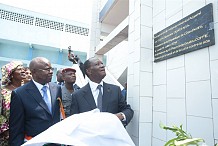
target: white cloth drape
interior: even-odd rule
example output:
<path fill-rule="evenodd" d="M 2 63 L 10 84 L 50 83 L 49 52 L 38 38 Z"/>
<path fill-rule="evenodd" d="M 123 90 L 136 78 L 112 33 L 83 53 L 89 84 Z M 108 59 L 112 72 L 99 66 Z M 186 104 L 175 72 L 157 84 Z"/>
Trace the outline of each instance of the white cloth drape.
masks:
<path fill-rule="evenodd" d="M 114 114 L 109 113 L 101 112 L 97 109 L 91 111 L 79 114 L 75 114 L 54 125 L 21 146 L 41 146 L 46 143 L 55 143 L 68 145 L 79 146 L 135 146 L 135 145 L 120 121 Z"/>

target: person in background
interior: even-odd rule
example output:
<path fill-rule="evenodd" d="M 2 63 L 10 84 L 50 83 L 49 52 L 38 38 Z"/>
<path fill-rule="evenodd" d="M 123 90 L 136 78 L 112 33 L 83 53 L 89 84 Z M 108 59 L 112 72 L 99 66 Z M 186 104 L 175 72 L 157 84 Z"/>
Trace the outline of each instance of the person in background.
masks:
<path fill-rule="evenodd" d="M 69 117 L 70 115 L 70 110 L 72 99 L 72 93 L 75 91 L 80 89 L 80 88 L 76 83 L 75 85 L 76 79 L 76 70 L 72 68 L 66 68 L 62 70 L 62 76 L 64 81 L 64 85 L 62 87 L 61 85 L 62 91 L 62 101 L 66 117 Z"/>
<path fill-rule="evenodd" d="M 16 88 L 21 86 L 22 82 L 26 77 L 25 72 L 23 67 L 23 63 L 19 61 L 11 61 L 11 62 L 3 66 L 2 66 L 1 70 L 2 74 L 2 83 L 0 96 L 1 102 L 0 100 L 1 105 L 0 118 L 0 145 L 3 146 L 9 146 L 9 142 L 8 144 L 9 138 L 9 118 L 10 110 L 11 94 L 12 90 L 16 89 Z"/>
<path fill-rule="evenodd" d="M 11 103 L 9 123 L 9 142 L 10 146 L 19 146 L 23 144 L 26 140 L 30 140 L 33 137 L 37 135 L 50 127 L 60 121 L 61 116 L 60 115 L 59 96 L 61 99 L 61 87 L 55 83 L 51 82 L 53 71 L 53 69 L 49 60 L 43 57 L 36 57 L 30 62 L 29 67 L 32 74 L 32 80 L 20 87 L 13 91 L 11 95 Z M 52 145 L 54 144 L 49 144 Z"/>
<path fill-rule="evenodd" d="M 57 83 L 59 85 L 63 85 L 64 83 L 64 81 L 62 77 L 62 70 L 64 69 L 61 68 L 59 69 L 58 69 L 56 73 Z"/>
<path fill-rule="evenodd" d="M 121 92 L 121 93 L 125 98 L 126 101 L 127 95 L 127 82 L 124 83 L 124 88 Z"/>
<path fill-rule="evenodd" d="M 32 75 L 30 70 L 29 67 L 24 67 L 25 72 L 26 76 L 26 78 L 22 81 L 24 81 L 24 85 L 25 84 L 31 80 L 32 79 Z"/>
<path fill-rule="evenodd" d="M 102 62 L 98 59 L 93 57 L 85 61 L 84 66 L 84 70 L 89 80 L 88 84 L 87 84 L 79 90 L 73 93 L 72 95 L 73 97 L 71 107 L 71 114 L 81 113 L 93 110 L 93 109 L 98 108 L 102 112 L 107 112 L 115 114 L 122 122 L 125 126 L 129 123 L 132 118 L 134 113 L 130 106 L 131 105 L 128 105 L 125 99 L 121 94 L 121 90 L 120 87 L 115 85 L 106 83 L 101 80 L 106 76 L 105 67 Z"/>

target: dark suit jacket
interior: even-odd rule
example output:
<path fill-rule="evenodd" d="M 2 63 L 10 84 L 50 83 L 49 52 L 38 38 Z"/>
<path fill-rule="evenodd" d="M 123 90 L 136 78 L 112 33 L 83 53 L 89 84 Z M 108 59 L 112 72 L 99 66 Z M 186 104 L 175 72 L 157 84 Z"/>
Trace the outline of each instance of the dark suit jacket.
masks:
<path fill-rule="evenodd" d="M 102 112 L 107 112 L 115 114 L 121 112 L 123 112 L 124 113 L 126 117 L 126 122 L 123 124 L 126 125 L 129 123 L 133 116 L 133 112 L 134 113 L 130 106 L 131 105 L 128 105 L 125 99 L 126 98 L 121 95 L 121 90 L 118 86 L 110 84 L 103 82 L 103 91 L 102 108 Z M 81 88 L 81 89 L 76 91 L 72 94 L 73 98 L 71 106 L 71 114 L 81 113 L 93 110 L 93 109 L 97 108 L 91 90 L 89 83 L 88 84 Z"/>
<path fill-rule="evenodd" d="M 16 89 L 16 90 L 12 91 L 10 108 L 9 129 L 9 142 L 11 146 L 19 146 L 23 144 L 24 138 L 24 133 L 29 136 L 33 137 L 37 135 L 45 130 L 54 124 L 60 121 L 60 112 L 59 103 L 57 100 L 58 97 L 61 97 L 61 87 L 54 83 L 49 83 L 49 87 L 51 95 L 52 101 L 52 115 L 50 112 L 39 91 L 33 82 L 34 81 L 30 81 L 30 82 Z"/>
<path fill-rule="evenodd" d="M 76 84 L 73 85 L 74 91 L 81 89 L 80 88 L 77 84 Z"/>

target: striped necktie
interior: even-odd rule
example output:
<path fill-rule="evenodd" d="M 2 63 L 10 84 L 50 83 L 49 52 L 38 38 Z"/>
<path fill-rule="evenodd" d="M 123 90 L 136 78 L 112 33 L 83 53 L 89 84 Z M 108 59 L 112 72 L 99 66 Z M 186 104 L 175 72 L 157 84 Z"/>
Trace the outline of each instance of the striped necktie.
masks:
<path fill-rule="evenodd" d="M 102 85 L 98 85 L 97 88 L 99 90 L 99 94 L 97 100 L 97 105 L 98 109 L 102 112 L 102 93 L 101 89 Z"/>
<path fill-rule="evenodd" d="M 52 112 L 51 102 L 47 94 L 47 86 L 43 86 L 43 88 L 41 89 L 43 92 L 43 99 L 47 105 L 50 112 L 51 114 Z"/>

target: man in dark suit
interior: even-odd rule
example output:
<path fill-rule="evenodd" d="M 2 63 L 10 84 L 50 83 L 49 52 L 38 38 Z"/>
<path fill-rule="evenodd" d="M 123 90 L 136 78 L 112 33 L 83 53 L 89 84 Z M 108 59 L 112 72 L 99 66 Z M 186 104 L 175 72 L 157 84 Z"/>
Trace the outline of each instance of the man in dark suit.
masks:
<path fill-rule="evenodd" d="M 103 82 L 102 79 L 106 76 L 105 67 L 102 62 L 99 59 L 95 58 L 91 58 L 84 62 L 84 70 L 88 78 L 90 79 L 88 84 L 72 94 L 73 98 L 71 106 L 71 114 L 81 113 L 89 111 L 94 109 L 97 107 L 99 108 L 101 112 L 107 112 L 115 114 L 122 122 L 125 126 L 129 123 L 132 118 L 134 113 L 130 106 L 131 105 L 128 105 L 125 99 L 126 98 L 121 95 L 121 90 L 119 86 L 114 85 Z"/>
<path fill-rule="evenodd" d="M 27 140 L 39 134 L 51 126 L 60 121 L 60 111 L 58 99 L 56 98 L 61 97 L 61 87 L 56 84 L 51 82 L 53 71 L 51 64 L 48 59 L 42 57 L 38 57 L 33 59 L 30 63 L 29 67 L 31 71 L 33 79 L 29 82 L 13 91 L 11 97 L 10 111 L 9 128 L 9 144 L 12 146 L 19 146 L 23 144 L 25 139 Z M 43 92 L 42 88 L 46 88 Z"/>

